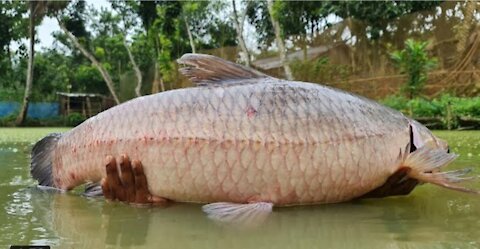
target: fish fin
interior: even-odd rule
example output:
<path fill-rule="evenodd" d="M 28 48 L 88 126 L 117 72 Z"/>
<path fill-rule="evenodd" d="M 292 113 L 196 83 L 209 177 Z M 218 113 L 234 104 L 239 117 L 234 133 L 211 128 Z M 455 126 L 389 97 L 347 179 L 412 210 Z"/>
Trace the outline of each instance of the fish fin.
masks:
<path fill-rule="evenodd" d="M 39 185 L 53 187 L 55 187 L 53 179 L 52 168 L 52 153 L 54 150 L 59 139 L 61 138 L 62 134 L 58 133 L 53 133 L 48 135 L 36 143 L 33 148 L 31 154 L 31 169 L 30 171 L 33 178 L 37 180 Z"/>
<path fill-rule="evenodd" d="M 271 77 L 255 70 L 211 55 L 201 54 L 186 54 L 176 61 L 183 66 L 180 70 L 182 74 L 190 79 L 194 83 L 199 86 L 206 85 L 211 85 L 230 84 L 241 83 L 238 81 L 256 78 L 271 78 Z"/>
<path fill-rule="evenodd" d="M 474 177 L 462 177 L 471 171 L 470 169 L 466 169 L 443 172 L 439 169 L 448 164 L 458 157 L 456 154 L 446 152 L 442 149 L 432 149 L 424 146 L 409 154 L 405 158 L 402 167 L 408 167 L 411 169 L 408 173 L 409 177 L 423 182 L 430 183 L 446 188 L 463 192 L 475 193 L 480 194 L 479 190 L 469 189 L 456 183 L 471 179 Z"/>
<path fill-rule="evenodd" d="M 99 182 L 95 183 L 90 182 L 85 185 L 85 190 L 83 194 L 81 195 L 88 197 L 99 197 L 103 196 L 103 191 L 101 186 Z"/>
<path fill-rule="evenodd" d="M 54 187 L 38 185 L 37 184 L 36 189 L 37 189 L 41 191 L 55 193 L 63 193 L 67 192 L 65 190 Z"/>
<path fill-rule="evenodd" d="M 203 206 L 202 209 L 208 216 L 212 220 L 224 223 L 230 223 L 237 224 L 245 226 L 255 226 L 263 223 L 272 211 L 273 203 L 265 202 L 259 202 L 244 204 L 222 202 L 208 204 Z"/>

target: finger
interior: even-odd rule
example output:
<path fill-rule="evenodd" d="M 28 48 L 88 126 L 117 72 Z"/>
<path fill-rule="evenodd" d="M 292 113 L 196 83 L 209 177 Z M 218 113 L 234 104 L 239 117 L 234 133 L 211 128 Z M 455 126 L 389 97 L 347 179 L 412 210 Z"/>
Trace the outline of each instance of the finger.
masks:
<path fill-rule="evenodd" d="M 111 192 L 107 181 L 105 177 L 101 182 L 102 191 L 105 198 L 105 199 L 110 200 L 114 200 L 114 197 L 112 192 Z"/>
<path fill-rule="evenodd" d="M 122 182 L 125 195 L 126 201 L 130 202 L 134 202 L 135 200 L 135 184 L 132 167 L 131 166 L 130 160 L 127 155 L 123 155 L 122 154 L 120 163 L 121 175 L 121 180 Z"/>
<path fill-rule="evenodd" d="M 107 199 L 111 200 L 115 200 L 115 194 L 112 190 L 112 186 L 111 185 L 113 181 L 114 180 L 111 179 L 115 177 L 112 175 L 116 173 L 111 170 L 112 166 L 110 165 L 116 165 L 115 158 L 111 156 L 107 156 L 106 159 L 105 169 L 106 171 L 106 176 L 102 181 L 102 190 L 105 192 L 103 193 L 108 192 L 108 196 Z"/>
<path fill-rule="evenodd" d="M 121 201 L 125 201 L 125 196 L 122 184 L 121 183 L 118 172 L 115 158 L 108 156 L 107 159 L 107 163 L 106 167 L 107 175 L 106 180 L 113 197 L 113 199 L 117 199 Z"/>
<path fill-rule="evenodd" d="M 135 181 L 135 202 L 138 203 L 148 203 L 150 194 L 148 188 L 146 176 L 145 176 L 141 162 L 137 160 L 133 160 L 132 162 Z"/>

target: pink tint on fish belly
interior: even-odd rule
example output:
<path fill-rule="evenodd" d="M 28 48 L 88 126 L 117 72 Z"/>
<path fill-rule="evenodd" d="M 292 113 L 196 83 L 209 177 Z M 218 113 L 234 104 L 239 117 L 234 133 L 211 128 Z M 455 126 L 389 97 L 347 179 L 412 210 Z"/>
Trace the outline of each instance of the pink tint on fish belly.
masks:
<path fill-rule="evenodd" d="M 155 195 L 182 202 L 213 202 L 226 201 L 243 203 L 254 201 L 264 201 L 282 205 L 341 202 L 360 196 L 381 185 L 398 167 L 396 160 L 399 152 L 409 141 L 407 119 L 399 115 L 391 115 L 391 111 L 371 102 L 327 88 L 311 84 L 285 83 L 280 82 L 275 84 L 261 84 L 233 86 L 223 89 L 196 88 L 177 90 L 139 98 L 100 114 L 64 135 L 57 145 L 54 162 L 55 185 L 66 190 L 87 181 L 98 181 L 105 176 L 105 157 L 112 154 L 118 158 L 121 154 L 127 154 L 131 159 L 141 159 L 149 184 L 149 189 Z M 73 154 L 72 145 L 76 148 Z"/>

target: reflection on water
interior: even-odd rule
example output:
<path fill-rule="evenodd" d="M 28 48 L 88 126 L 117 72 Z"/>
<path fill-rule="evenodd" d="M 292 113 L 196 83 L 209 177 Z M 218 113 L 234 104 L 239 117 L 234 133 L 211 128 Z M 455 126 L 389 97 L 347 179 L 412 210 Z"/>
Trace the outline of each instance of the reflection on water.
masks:
<path fill-rule="evenodd" d="M 199 205 L 179 204 L 164 208 L 139 208 L 117 203 L 108 203 L 101 199 L 89 199 L 74 193 L 62 194 L 42 191 L 31 187 L 33 183 L 28 176 L 27 144 L 0 144 L 0 152 L 2 172 L 1 178 L 0 199 L 4 211 L 0 216 L 1 246 L 12 244 L 50 244 L 57 248 L 276 248 L 480 248 L 480 197 L 472 195 L 452 192 L 432 186 L 420 186 L 409 197 L 398 197 L 379 200 L 365 200 L 342 204 L 274 209 L 273 215 L 260 227 L 253 229 L 243 229 L 216 224 L 205 217 Z M 461 156 L 453 167 L 464 167 L 480 161 L 479 152 L 471 150 L 475 143 L 479 143 L 480 132 L 472 133 L 463 137 L 462 132 L 443 133 L 439 134 L 454 143 L 461 155 L 471 153 L 473 156 Z"/>

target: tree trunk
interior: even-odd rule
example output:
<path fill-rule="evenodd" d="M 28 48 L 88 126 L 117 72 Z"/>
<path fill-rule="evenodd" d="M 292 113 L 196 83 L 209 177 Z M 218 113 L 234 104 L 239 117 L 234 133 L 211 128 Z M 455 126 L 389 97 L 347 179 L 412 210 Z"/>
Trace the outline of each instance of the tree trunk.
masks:
<path fill-rule="evenodd" d="M 137 85 L 135 89 L 135 93 L 137 97 L 140 97 L 141 96 L 142 78 L 142 74 L 138 66 L 135 61 L 135 59 L 128 45 L 126 38 L 126 36 L 123 36 L 123 43 L 127 51 L 130 61 L 131 62 L 136 75 L 137 81 Z"/>
<path fill-rule="evenodd" d="M 154 69 L 154 79 L 152 83 L 152 87 L 151 92 L 152 94 L 157 93 L 160 91 L 160 86 L 159 88 L 160 83 L 159 76 L 158 62 L 156 61 L 155 60 Z"/>
<path fill-rule="evenodd" d="M 300 42 L 302 47 L 303 55 L 303 60 L 305 63 L 308 59 L 308 49 L 307 45 L 306 34 L 304 36 L 302 33 L 301 38 L 301 42 Z"/>
<path fill-rule="evenodd" d="M 16 125 L 22 125 L 26 118 L 32 89 L 33 77 L 34 61 L 35 29 L 35 25 L 34 21 L 35 17 L 35 4 L 37 4 L 33 1 L 28 3 L 30 7 L 29 28 L 29 34 L 30 40 L 29 55 L 26 84 L 24 96 L 23 100 L 22 107 L 16 120 Z"/>
<path fill-rule="evenodd" d="M 68 31 L 64 24 L 60 20 L 57 16 L 56 18 L 60 27 L 75 46 L 81 51 L 84 56 L 88 58 L 101 74 L 109 90 L 113 97 L 116 104 L 120 104 L 120 101 L 114 90 L 114 84 L 108 72 L 96 58 L 81 45 L 75 36 Z"/>
<path fill-rule="evenodd" d="M 160 90 L 164 91 L 165 89 L 162 77 L 160 73 L 160 70 L 158 60 L 160 53 L 160 42 L 158 36 L 154 36 L 153 39 L 154 44 L 155 48 L 155 56 L 154 61 L 155 59 L 154 70 L 154 79 L 152 85 L 152 94 L 160 92 Z"/>
<path fill-rule="evenodd" d="M 186 28 L 189 39 L 190 44 L 192 51 L 192 53 L 196 53 L 196 50 L 192 34 L 186 17 L 184 13 L 183 16 L 183 17 L 185 24 Z"/>
<path fill-rule="evenodd" d="M 286 78 L 289 80 L 294 80 L 292 72 L 288 64 L 286 51 L 285 46 L 283 40 L 281 36 L 281 28 L 279 23 L 275 18 L 273 15 L 273 0 L 267 0 L 268 9 L 270 16 L 271 21 L 274 28 L 277 46 L 279 50 L 280 58 L 282 64 L 284 68 Z"/>
<path fill-rule="evenodd" d="M 251 61 L 249 52 L 246 46 L 245 41 L 243 35 L 243 31 L 244 23 L 246 15 L 247 8 L 245 8 L 245 9 L 241 16 L 239 21 L 236 8 L 235 0 L 232 0 L 234 25 L 236 29 L 237 37 L 238 42 L 242 51 L 241 55 L 242 59 L 247 67 L 250 67 Z"/>
<path fill-rule="evenodd" d="M 470 33 L 471 27 L 476 25 L 476 23 L 472 21 L 474 13 L 476 8 L 477 2 L 472 0 L 468 0 L 470 1 L 466 1 L 464 8 L 462 10 L 464 18 L 454 29 L 456 32 L 456 34 L 458 41 L 456 49 L 457 49 L 457 55 L 458 59 L 461 59 L 465 50 L 467 46 L 467 37 L 468 39 Z"/>

